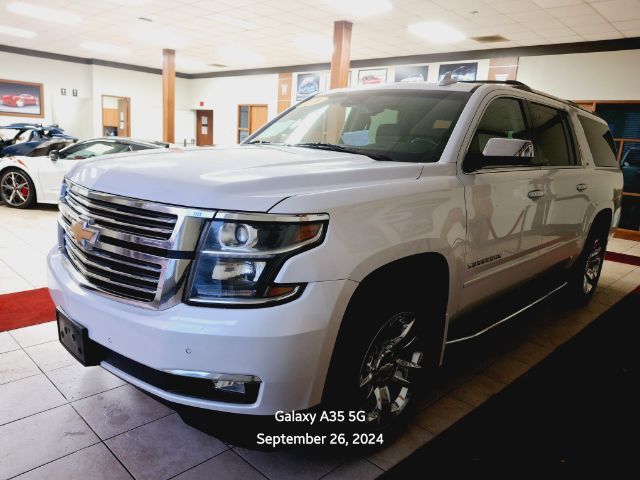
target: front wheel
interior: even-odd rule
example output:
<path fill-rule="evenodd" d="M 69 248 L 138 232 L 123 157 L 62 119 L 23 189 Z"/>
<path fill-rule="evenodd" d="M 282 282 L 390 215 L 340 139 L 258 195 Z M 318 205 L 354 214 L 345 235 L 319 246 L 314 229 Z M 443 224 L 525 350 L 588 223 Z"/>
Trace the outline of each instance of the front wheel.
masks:
<path fill-rule="evenodd" d="M 409 417 L 417 397 L 423 386 L 428 362 L 427 346 L 422 309 L 417 307 L 417 297 L 412 298 L 405 294 L 394 295 L 388 291 L 381 294 L 372 292 L 349 309 L 343 321 L 343 326 L 338 337 L 326 385 L 323 404 L 324 409 L 365 412 L 363 422 L 350 427 L 372 432 L 396 432 Z"/>
<path fill-rule="evenodd" d="M 582 253 L 572 268 L 570 272 L 568 283 L 568 288 L 573 300 L 579 305 L 587 303 L 594 295 L 601 273 L 604 262 L 607 242 L 607 231 L 603 228 L 594 226 L 585 243 Z"/>
<path fill-rule="evenodd" d="M 9 206 L 15 208 L 29 208 L 35 203 L 36 197 L 34 184 L 28 175 L 22 171 L 17 169 L 11 169 L 5 171 L 0 178 L 0 195 L 5 203 Z"/>

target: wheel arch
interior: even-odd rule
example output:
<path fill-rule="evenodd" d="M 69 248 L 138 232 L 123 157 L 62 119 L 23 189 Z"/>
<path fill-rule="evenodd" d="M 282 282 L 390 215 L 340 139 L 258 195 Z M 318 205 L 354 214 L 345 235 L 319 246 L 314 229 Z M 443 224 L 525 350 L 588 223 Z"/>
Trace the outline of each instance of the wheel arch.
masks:
<path fill-rule="evenodd" d="M 390 279 L 399 279 L 401 285 L 407 285 L 416 295 L 420 295 L 423 299 L 426 312 L 434 316 L 425 325 L 429 345 L 429 363 L 435 366 L 440 363 L 443 343 L 446 335 L 446 314 L 449 297 L 450 269 L 446 257 L 440 253 L 428 252 L 403 257 L 381 266 L 367 274 L 357 287 L 350 300 L 343 318 L 350 318 L 349 312 L 360 305 L 373 295 L 383 295 L 390 290 L 389 285 Z M 340 325 L 339 337 L 345 327 L 344 322 Z"/>

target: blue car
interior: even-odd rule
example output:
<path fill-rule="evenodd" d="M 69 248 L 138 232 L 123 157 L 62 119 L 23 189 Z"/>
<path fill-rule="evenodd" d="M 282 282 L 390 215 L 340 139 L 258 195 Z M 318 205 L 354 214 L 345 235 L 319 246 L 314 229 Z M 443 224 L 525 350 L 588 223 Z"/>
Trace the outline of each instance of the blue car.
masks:
<path fill-rule="evenodd" d="M 59 150 L 72 143 L 74 143 L 79 139 L 64 132 L 64 130 L 55 125 L 44 126 L 39 124 L 15 123 L 10 125 L 0 126 L 0 157 L 9 156 L 47 156 L 51 150 Z"/>

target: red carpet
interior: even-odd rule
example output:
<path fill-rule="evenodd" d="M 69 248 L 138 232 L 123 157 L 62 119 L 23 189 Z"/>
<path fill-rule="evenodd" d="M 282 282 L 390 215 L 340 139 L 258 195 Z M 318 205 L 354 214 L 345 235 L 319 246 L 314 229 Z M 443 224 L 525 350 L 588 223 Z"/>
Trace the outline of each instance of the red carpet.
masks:
<path fill-rule="evenodd" d="M 38 289 L 8 294 L 0 295 L 0 332 L 42 323 L 55 320 L 55 308 L 47 287 Z"/>
<path fill-rule="evenodd" d="M 611 252 L 607 251 L 604 259 L 608 260 L 621 263 L 625 263 L 637 266 L 640 266 L 640 256 L 629 255 L 621 253 Z"/>
<path fill-rule="evenodd" d="M 38 289 L 8 294 L 0 295 L 0 332 L 42 323 L 55 320 L 55 308 L 50 296 L 47 287 Z M 612 252 L 606 252 L 606 259 L 611 261 L 636 265 L 640 266 L 640 257 Z"/>

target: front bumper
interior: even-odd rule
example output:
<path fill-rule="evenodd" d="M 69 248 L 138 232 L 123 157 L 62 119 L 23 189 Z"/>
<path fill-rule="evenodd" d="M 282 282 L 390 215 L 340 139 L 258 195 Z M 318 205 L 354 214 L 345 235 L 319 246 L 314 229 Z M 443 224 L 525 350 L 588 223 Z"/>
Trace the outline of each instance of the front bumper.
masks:
<path fill-rule="evenodd" d="M 88 329 L 91 340 L 129 359 L 156 370 L 185 370 L 258 376 L 262 381 L 256 402 L 251 404 L 230 403 L 180 395 L 160 389 L 105 362 L 103 367 L 142 389 L 169 401 L 196 407 L 233 413 L 261 415 L 272 415 L 279 410 L 289 411 L 310 408 L 320 403 L 325 379 L 339 326 L 348 302 L 358 283 L 346 280 L 309 283 L 299 299 L 282 305 L 255 309 L 227 309 L 198 307 L 180 304 L 166 310 L 155 311 L 126 304 L 79 286 L 67 271 L 72 268 L 63 254 L 55 247 L 48 256 L 49 288 L 55 304 L 71 318 Z"/>

